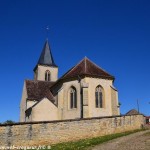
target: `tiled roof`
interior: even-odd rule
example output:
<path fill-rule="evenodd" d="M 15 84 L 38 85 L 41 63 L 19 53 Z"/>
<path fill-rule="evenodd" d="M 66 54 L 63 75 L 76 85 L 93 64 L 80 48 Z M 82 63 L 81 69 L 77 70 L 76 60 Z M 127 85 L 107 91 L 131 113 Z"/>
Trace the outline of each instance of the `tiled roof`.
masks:
<path fill-rule="evenodd" d="M 138 115 L 139 113 L 137 110 L 133 109 L 129 111 L 125 114 L 128 115 Z"/>
<path fill-rule="evenodd" d="M 81 75 L 85 75 L 99 77 L 103 78 L 114 79 L 114 77 L 105 71 L 101 68 L 91 61 L 86 57 L 75 66 L 71 69 L 65 74 L 60 78 L 63 79 L 70 78 L 72 77 L 76 77 Z"/>
<path fill-rule="evenodd" d="M 38 101 L 45 97 L 52 101 L 54 101 L 54 98 L 50 90 L 50 87 L 55 83 L 53 82 L 40 81 L 32 80 L 25 80 L 26 84 L 27 94 L 27 98 L 31 100 L 36 100 Z"/>

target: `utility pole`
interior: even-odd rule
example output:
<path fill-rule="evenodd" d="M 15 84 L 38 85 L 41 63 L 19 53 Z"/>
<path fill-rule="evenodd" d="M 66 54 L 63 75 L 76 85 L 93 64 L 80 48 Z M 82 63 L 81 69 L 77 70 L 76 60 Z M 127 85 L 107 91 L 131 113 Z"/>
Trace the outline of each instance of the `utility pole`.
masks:
<path fill-rule="evenodd" d="M 139 106 L 139 100 L 137 98 L 137 103 L 138 113 L 140 113 Z"/>

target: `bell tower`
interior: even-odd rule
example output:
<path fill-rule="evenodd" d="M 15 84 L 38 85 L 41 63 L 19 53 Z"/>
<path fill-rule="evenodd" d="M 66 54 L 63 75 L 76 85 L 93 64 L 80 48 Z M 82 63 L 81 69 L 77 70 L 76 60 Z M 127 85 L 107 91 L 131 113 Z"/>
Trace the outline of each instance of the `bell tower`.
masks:
<path fill-rule="evenodd" d="M 53 58 L 52 53 L 48 40 L 47 39 L 44 45 L 43 49 L 37 64 L 34 69 L 34 80 L 49 81 L 53 81 L 51 82 L 57 81 L 58 77 L 58 67 L 55 63 Z"/>

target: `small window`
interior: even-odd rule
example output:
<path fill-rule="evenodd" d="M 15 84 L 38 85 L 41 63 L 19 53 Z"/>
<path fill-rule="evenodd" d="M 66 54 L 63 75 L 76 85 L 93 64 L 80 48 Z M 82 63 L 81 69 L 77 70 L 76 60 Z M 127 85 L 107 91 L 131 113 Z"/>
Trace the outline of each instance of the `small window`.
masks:
<path fill-rule="evenodd" d="M 77 93 L 75 88 L 73 87 L 71 87 L 69 91 L 69 94 L 70 106 L 71 109 L 76 108 L 77 108 Z"/>
<path fill-rule="evenodd" d="M 101 86 L 97 86 L 95 92 L 95 98 L 96 108 L 103 108 L 104 104 L 103 105 L 104 101 L 104 97 L 103 90 Z"/>
<path fill-rule="evenodd" d="M 45 73 L 45 81 L 50 81 L 50 71 L 47 70 Z"/>

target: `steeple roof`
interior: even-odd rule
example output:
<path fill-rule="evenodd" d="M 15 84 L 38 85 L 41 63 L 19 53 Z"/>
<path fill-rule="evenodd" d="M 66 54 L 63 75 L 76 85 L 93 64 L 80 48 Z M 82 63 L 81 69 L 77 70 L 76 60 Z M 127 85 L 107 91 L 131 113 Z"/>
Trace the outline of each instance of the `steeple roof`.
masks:
<path fill-rule="evenodd" d="M 52 54 L 51 49 L 49 45 L 48 40 L 46 40 L 46 41 L 43 48 L 42 52 L 38 61 L 37 66 L 38 64 L 41 65 L 45 65 L 50 66 L 57 67 L 57 66 L 54 61 Z"/>
<path fill-rule="evenodd" d="M 111 75 L 101 68 L 91 61 L 86 57 L 82 60 L 75 66 L 71 69 L 65 74 L 63 75 L 61 79 L 65 79 L 75 77 L 84 75 L 87 76 L 93 76 L 97 77 L 110 79 L 114 80 L 114 76 Z"/>

